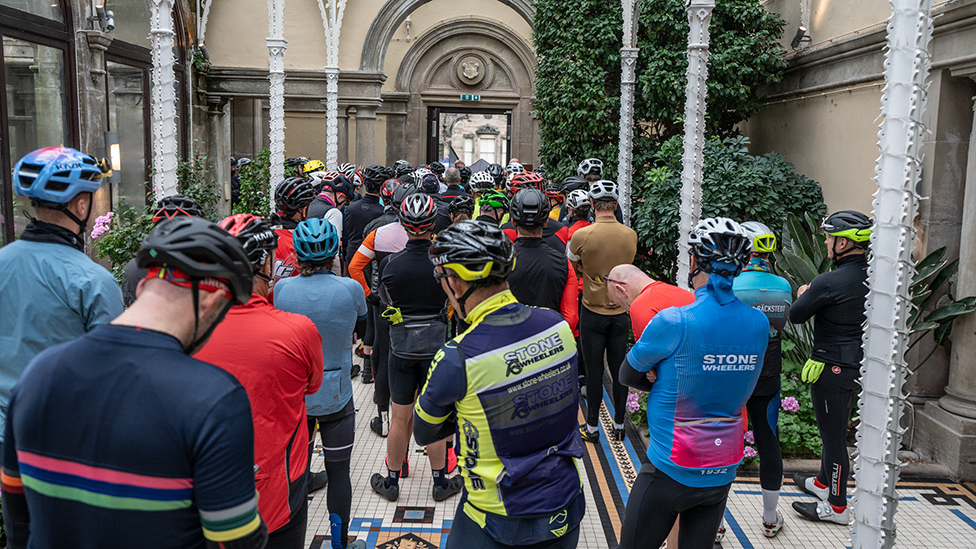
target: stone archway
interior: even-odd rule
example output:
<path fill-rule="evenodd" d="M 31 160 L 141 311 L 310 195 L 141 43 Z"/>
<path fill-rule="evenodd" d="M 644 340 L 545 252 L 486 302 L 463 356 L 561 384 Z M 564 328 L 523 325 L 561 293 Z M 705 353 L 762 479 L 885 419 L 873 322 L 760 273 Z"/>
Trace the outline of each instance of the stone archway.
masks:
<path fill-rule="evenodd" d="M 367 33 L 361 57 L 360 71 L 382 71 L 388 46 L 401 23 L 416 9 L 433 0 L 388 0 L 376 16 Z M 512 8 L 532 27 L 536 8 L 532 7 L 532 0 L 498 0 L 499 2 Z"/>
<path fill-rule="evenodd" d="M 406 99 L 406 116 L 401 118 L 406 145 L 406 158 L 414 163 L 426 161 L 426 140 L 428 107 L 496 109 L 512 113 L 510 154 L 530 163 L 537 164 L 538 144 L 538 125 L 531 115 L 536 60 L 532 48 L 511 29 L 499 23 L 479 18 L 461 18 L 443 22 L 428 30 L 414 42 L 401 63 L 395 82 L 396 94 Z M 462 101 L 461 94 L 477 94 L 482 98 L 479 102 Z M 465 63 L 469 74 L 465 74 Z"/>

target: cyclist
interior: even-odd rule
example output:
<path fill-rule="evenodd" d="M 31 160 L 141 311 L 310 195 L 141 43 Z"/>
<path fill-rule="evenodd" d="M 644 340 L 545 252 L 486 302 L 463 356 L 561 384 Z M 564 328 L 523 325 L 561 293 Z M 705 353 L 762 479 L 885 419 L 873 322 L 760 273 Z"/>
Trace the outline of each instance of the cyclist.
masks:
<path fill-rule="evenodd" d="M 480 197 L 485 191 L 492 190 L 494 185 L 494 178 L 486 171 L 481 171 L 473 174 L 470 181 L 472 193 L 476 199 L 475 211 L 473 215 L 473 219 L 477 219 L 480 215 Z"/>
<path fill-rule="evenodd" d="M 428 379 L 414 409 L 414 435 L 419 444 L 429 444 L 458 433 L 465 490 L 456 512 L 447 545 L 450 549 L 466 547 L 517 547 L 576 548 L 579 537 L 579 523 L 586 509 L 576 461 L 584 452 L 575 429 L 579 397 L 575 387 L 576 355 L 570 328 L 556 312 L 520 305 L 506 286 L 515 258 L 512 244 L 496 226 L 475 221 L 462 221 L 437 236 L 428 251 L 441 285 L 470 328 L 441 347 L 432 362 Z"/>
<path fill-rule="evenodd" d="M 548 182 L 545 188 L 545 193 L 550 202 L 551 209 L 550 212 L 549 217 L 554 220 L 558 220 L 561 216 L 561 212 L 565 198 L 561 193 L 559 189 L 559 186 L 552 182 Z"/>
<path fill-rule="evenodd" d="M 560 187 L 561 194 L 568 200 L 569 195 L 574 191 L 579 190 L 585 194 L 588 193 L 589 184 L 583 178 L 576 176 L 571 176 L 562 180 Z M 559 221 L 566 222 L 570 225 L 567 221 L 570 212 L 565 208 L 561 211 Z M 588 198 L 583 201 L 588 203 Z"/>
<path fill-rule="evenodd" d="M 505 191 L 506 175 L 506 171 L 501 165 L 492 163 L 488 167 L 486 171 L 491 175 L 494 181 L 494 189 L 497 191 Z"/>
<path fill-rule="evenodd" d="M 254 475 L 253 433 L 248 398 L 242 386 L 227 372 L 192 357 L 233 302 L 245 303 L 251 295 L 252 275 L 246 254 L 235 238 L 202 218 L 182 217 L 163 221 L 145 238 L 137 254 L 138 266 L 150 269 L 135 303 L 110 323 L 38 355 L 21 379 L 9 403 L 2 477 L 4 526 L 9 547 L 35 547 L 168 547 L 258 549 L 264 546 L 268 531 L 259 514 Z"/>
<path fill-rule="evenodd" d="M 341 241 L 343 240 L 344 218 L 343 208 L 350 203 L 355 195 L 352 185 L 344 175 L 336 172 L 323 173 L 317 172 L 311 177 L 318 190 L 318 194 L 309 206 L 307 218 L 323 218 L 331 222 L 336 229 Z M 342 274 L 341 261 L 333 264 L 333 271 L 337 274 Z"/>
<path fill-rule="evenodd" d="M 608 295 L 612 301 L 618 304 L 630 314 L 635 341 L 639 339 L 648 323 L 661 311 L 669 307 L 678 307 L 688 305 L 694 302 L 695 297 L 693 293 L 662 281 L 656 281 L 632 264 L 622 264 L 613 268 L 606 278 Z"/>
<path fill-rule="evenodd" d="M 75 339 L 99 325 L 108 323 L 123 311 L 123 296 L 118 284 L 108 271 L 93 261 L 84 253 L 85 233 L 93 204 L 92 194 L 99 188 L 104 174 L 94 158 L 70 148 L 54 147 L 32 151 L 15 165 L 12 178 L 15 194 L 29 198 L 35 214 L 19 239 L 0 249 L 0 270 L 4 283 L 4 296 L 0 303 L 0 422 L 4 421 L 12 390 L 31 359 L 48 347 Z"/>
<path fill-rule="evenodd" d="M 294 248 L 292 242 L 292 231 L 297 227 L 298 223 L 306 219 L 308 212 L 309 206 L 316 197 L 317 192 L 312 182 L 306 179 L 298 177 L 292 177 L 284 180 L 275 187 L 275 206 L 276 212 L 270 216 L 270 220 L 278 237 L 278 246 L 275 252 L 275 257 L 272 275 L 272 290 L 274 282 L 280 279 L 297 275 L 297 261 L 294 255 Z"/>
<path fill-rule="evenodd" d="M 781 332 L 787 322 L 792 300 L 792 289 L 787 279 L 772 274 L 769 262 L 769 255 L 776 250 L 776 237 L 769 228 L 760 222 L 750 221 L 741 224 L 749 238 L 751 246 L 751 258 L 741 274 L 734 279 L 733 289 L 736 297 L 765 314 L 770 324 L 769 339 L 759 380 L 746 406 L 752 422 L 752 429 L 760 463 L 760 478 L 763 503 L 763 532 L 766 537 L 774 537 L 784 525 L 784 520 L 777 507 L 783 476 L 782 455 L 778 435 L 778 414 L 780 406 L 781 369 L 782 365 Z"/>
<path fill-rule="evenodd" d="M 466 195 L 470 196 L 462 187 L 463 183 L 460 170 L 456 168 L 450 168 L 445 172 L 444 181 L 447 185 L 447 190 L 441 194 L 440 198 L 448 204 L 455 198 Z"/>
<path fill-rule="evenodd" d="M 863 357 L 862 340 L 867 288 L 867 250 L 874 221 L 861 212 L 846 210 L 833 213 L 820 226 L 825 233 L 829 259 L 834 261 L 835 269 L 819 275 L 809 284 L 800 287 L 789 314 L 789 321 L 797 325 L 814 317 L 814 343 L 811 357 L 804 366 L 800 379 L 811 384 L 811 397 L 823 446 L 820 472 L 817 476 L 794 475 L 795 482 L 804 491 L 819 498 L 817 503 L 793 502 L 795 512 L 812 520 L 849 524 L 846 494 L 850 466 L 846 438 L 853 398 L 858 390 L 861 361 Z"/>
<path fill-rule="evenodd" d="M 159 201 L 152 219 L 154 225 L 166 219 L 181 216 L 205 217 L 202 208 L 194 199 L 180 195 L 174 195 L 164 198 Z M 125 306 L 131 305 L 136 300 L 136 290 L 139 282 L 146 277 L 147 269 L 139 268 L 136 262 L 136 258 L 132 258 L 124 267 L 121 287 Z"/>
<path fill-rule="evenodd" d="M 595 158 L 587 158 L 579 163 L 577 170 L 577 176 L 584 179 L 589 183 L 601 180 L 604 172 L 604 165 L 601 159 Z"/>
<path fill-rule="evenodd" d="M 518 192 L 512 202 L 510 214 L 517 231 L 514 247 L 518 268 L 514 270 L 508 279 L 510 289 L 519 302 L 526 305 L 549 308 L 560 313 L 574 332 L 578 322 L 578 287 L 575 272 L 564 254 L 545 244 L 542 235 L 544 226 L 554 221 L 548 217 L 549 201 L 542 192 L 533 187 Z"/>
<path fill-rule="evenodd" d="M 310 159 L 306 157 L 295 157 L 291 158 L 287 158 L 285 163 L 286 167 L 293 169 L 293 177 L 304 177 L 305 173 L 303 169 L 304 165 L 310 161 Z"/>
<path fill-rule="evenodd" d="M 320 160 L 311 159 L 302 166 L 302 172 L 307 175 L 317 172 L 325 172 L 326 170 L 325 164 Z"/>
<path fill-rule="evenodd" d="M 307 521 L 307 498 L 308 486 L 307 463 L 308 441 L 305 395 L 316 393 L 323 381 L 322 340 L 314 323 L 306 317 L 274 309 L 268 299 L 270 277 L 276 246 L 276 234 L 267 220 L 251 214 L 238 214 L 224 219 L 220 225 L 242 244 L 254 273 L 254 282 L 250 301 L 232 307 L 223 321 L 195 357 L 228 371 L 243 385 L 249 398 L 254 426 L 254 459 L 258 468 L 255 478 L 259 499 L 259 512 L 268 525 L 268 548 L 298 549 L 304 546 Z"/>
<path fill-rule="evenodd" d="M 695 290 L 694 304 L 664 309 L 651 320 L 621 366 L 621 380 L 628 385 L 648 392 L 648 412 L 650 435 L 647 454 L 650 461 L 642 467 L 630 495 L 620 536 L 620 549 L 659 547 L 679 519 L 678 546 L 684 549 L 712 549 L 728 495 L 743 456 L 745 423 L 743 409 L 758 380 L 769 333 L 769 322 L 763 314 L 738 300 L 732 291 L 733 277 L 744 268 L 749 256 L 748 236 L 738 224 L 724 217 L 700 220 L 689 236 L 691 263 L 690 284 Z M 647 372 L 655 372 L 657 381 L 651 384 Z"/>
<path fill-rule="evenodd" d="M 471 168 L 465 166 L 462 161 L 460 166 L 455 166 L 459 169 L 460 181 L 461 188 L 466 190 L 469 186 L 470 181 L 472 174 Z"/>
<path fill-rule="evenodd" d="M 350 379 L 354 333 L 363 333 L 368 312 L 363 290 L 354 280 L 335 276 L 331 269 L 340 248 L 338 235 L 331 223 L 313 217 L 300 223 L 293 235 L 300 276 L 283 280 L 276 289 L 273 303 L 277 309 L 305 316 L 314 322 L 322 339 L 322 351 L 325 368 L 321 387 L 313 394 L 305 396 L 309 440 L 308 461 L 310 466 L 314 441 L 314 435 L 317 424 L 323 448 L 328 485 L 326 500 L 332 524 L 339 525 L 329 546 L 346 549 L 352 497 L 350 463 L 355 434 L 355 410 Z M 365 549 L 364 540 L 356 540 L 350 547 Z"/>
<path fill-rule="evenodd" d="M 451 224 L 453 224 L 463 220 L 470 220 L 474 214 L 475 208 L 475 200 L 469 195 L 462 195 L 452 200 L 449 206 L 449 212 L 451 219 Z"/>
<path fill-rule="evenodd" d="M 509 199 L 505 194 L 496 190 L 487 190 L 481 194 L 478 200 L 478 204 L 480 212 L 476 220 L 485 222 L 499 226 L 503 221 L 507 221 L 509 204 Z"/>
<path fill-rule="evenodd" d="M 415 169 L 406 161 L 401 159 L 396 161 L 393 168 L 395 173 L 395 177 L 399 178 L 404 175 L 412 173 Z"/>
<path fill-rule="evenodd" d="M 387 476 L 375 472 L 369 482 L 374 491 L 391 501 L 399 498 L 399 478 L 408 450 L 413 418 L 412 409 L 418 393 L 427 377 L 430 360 L 448 337 L 447 298 L 439 282 L 435 279 L 428 255 L 430 240 L 437 216 L 437 209 L 432 197 L 420 193 L 406 197 L 400 207 L 399 222 L 409 239 L 404 249 L 382 260 L 379 269 L 381 302 L 385 307 L 384 317 L 390 320 L 389 383 L 392 403 L 390 432 L 387 441 Z M 434 484 L 432 494 L 434 501 L 443 501 L 461 490 L 463 483 L 460 477 L 447 478 L 447 449 L 445 436 L 441 440 L 427 442 L 427 453 L 433 473 Z"/>
<path fill-rule="evenodd" d="M 365 188 L 364 197 L 348 207 L 345 218 L 346 224 L 344 233 L 346 237 L 346 257 L 352 258 L 355 252 L 361 244 L 365 236 L 364 229 L 371 222 L 383 214 L 384 208 L 380 202 L 380 193 L 382 185 L 393 177 L 393 170 L 384 166 L 375 165 L 367 167 L 363 172 Z"/>
<path fill-rule="evenodd" d="M 587 191 L 579 190 L 574 190 L 567 196 L 563 210 L 566 214 L 564 221 L 567 226 L 568 236 L 571 239 L 575 232 L 581 228 L 591 225 L 589 218 L 591 207 Z"/>
<path fill-rule="evenodd" d="M 580 316 L 580 340 L 586 368 L 587 415 L 585 424 L 580 427 L 584 442 L 599 442 L 599 413 L 603 391 L 604 353 L 611 376 L 614 417 L 614 440 L 623 441 L 624 434 L 625 403 L 628 391 L 617 379 L 619 365 L 623 360 L 630 332 L 630 318 L 620 305 L 612 301 L 607 294 L 606 277 L 615 265 L 633 262 L 637 251 L 636 232 L 615 220 L 614 212 L 617 208 L 618 191 L 616 182 L 601 180 L 591 184 L 589 195 L 595 218 L 593 225 L 577 230 L 565 252 L 584 281 L 583 304 Z"/>

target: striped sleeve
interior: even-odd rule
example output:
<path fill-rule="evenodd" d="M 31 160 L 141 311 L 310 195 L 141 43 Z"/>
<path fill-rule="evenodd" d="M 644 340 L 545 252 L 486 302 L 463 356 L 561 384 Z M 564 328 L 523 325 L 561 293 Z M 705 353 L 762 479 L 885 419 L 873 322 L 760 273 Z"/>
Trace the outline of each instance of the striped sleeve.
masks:
<path fill-rule="evenodd" d="M 2 506 L 4 527 L 7 539 L 7 546 L 14 549 L 27 546 L 30 528 L 30 517 L 18 462 L 16 456 L 16 441 L 13 428 L 15 415 L 17 411 L 17 387 L 13 391 L 7 412 L 2 453 L 1 459 L 3 468 L 0 472 L 0 492 L 2 492 Z"/>
<path fill-rule="evenodd" d="M 241 504 L 222 510 L 208 510 L 200 509 L 201 524 L 205 538 L 211 542 L 220 543 L 229 542 L 248 537 L 255 533 L 260 531 L 262 525 L 257 506 L 258 497 L 256 491 L 254 496 L 249 500 Z"/>

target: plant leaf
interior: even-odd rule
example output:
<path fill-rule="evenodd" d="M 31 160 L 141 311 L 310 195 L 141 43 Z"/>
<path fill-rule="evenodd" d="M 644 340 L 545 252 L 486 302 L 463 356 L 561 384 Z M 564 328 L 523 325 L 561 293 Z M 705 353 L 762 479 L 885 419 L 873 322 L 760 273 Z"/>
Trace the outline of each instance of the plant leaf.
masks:
<path fill-rule="evenodd" d="M 936 309 L 929 314 L 925 319 L 926 322 L 939 322 L 954 318 L 958 316 L 976 311 L 976 303 L 970 302 L 966 300 L 960 300 Z M 966 298 L 975 300 L 976 298 Z"/>
<path fill-rule="evenodd" d="M 958 258 L 944 267 L 928 284 L 928 288 L 930 292 L 928 299 L 918 304 L 920 309 L 925 310 L 928 306 L 934 296 L 939 290 L 951 277 L 956 272 L 959 262 Z"/>
<path fill-rule="evenodd" d="M 935 329 L 934 335 L 934 339 L 937 345 L 943 345 L 947 342 L 951 332 L 954 320 L 951 320 L 947 322 L 939 325 L 939 327 Z"/>
<path fill-rule="evenodd" d="M 916 333 L 925 332 L 937 327 L 940 325 L 938 322 L 932 322 L 928 321 L 926 322 L 922 322 L 916 325 L 911 327 L 910 333 L 914 334 Z"/>

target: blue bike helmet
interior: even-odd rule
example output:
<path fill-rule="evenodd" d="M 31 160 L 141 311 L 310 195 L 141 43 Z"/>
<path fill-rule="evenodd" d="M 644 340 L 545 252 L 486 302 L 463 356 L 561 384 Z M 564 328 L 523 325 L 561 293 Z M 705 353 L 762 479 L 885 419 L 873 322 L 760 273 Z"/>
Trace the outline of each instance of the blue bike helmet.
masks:
<path fill-rule="evenodd" d="M 34 201 L 38 201 L 61 205 L 66 204 L 82 192 L 94 192 L 99 189 L 103 172 L 94 158 L 72 148 L 64 147 L 51 147 L 36 150 L 26 155 L 18 161 L 13 170 L 13 188 L 17 195 L 29 197 Z"/>
<path fill-rule="evenodd" d="M 336 256 L 339 250 L 339 239 L 337 231 L 330 221 L 320 218 L 310 218 L 299 223 L 293 233 L 293 243 L 296 255 L 300 261 L 311 262 L 320 262 Z"/>

